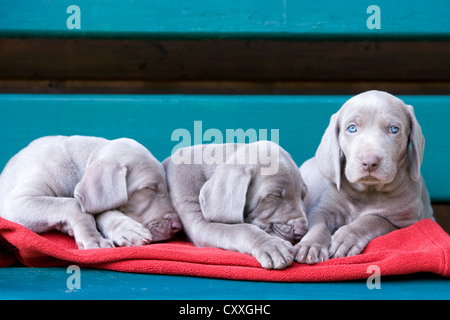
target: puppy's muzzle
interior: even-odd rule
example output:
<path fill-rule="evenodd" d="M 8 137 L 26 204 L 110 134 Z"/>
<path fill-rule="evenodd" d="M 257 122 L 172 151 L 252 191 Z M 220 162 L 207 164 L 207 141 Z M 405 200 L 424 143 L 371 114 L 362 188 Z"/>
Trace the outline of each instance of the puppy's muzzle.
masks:
<path fill-rule="evenodd" d="M 153 220 L 146 224 L 146 226 L 150 231 L 152 235 L 152 242 L 162 241 L 170 239 L 173 235 L 182 230 L 182 225 L 179 219 L 177 214 L 173 213 L 167 213 L 161 218 Z"/>
<path fill-rule="evenodd" d="M 381 161 L 381 159 L 379 156 L 372 154 L 366 154 L 368 155 L 364 155 L 359 158 L 361 163 L 362 167 L 363 170 L 370 173 L 376 171 L 380 165 Z"/>

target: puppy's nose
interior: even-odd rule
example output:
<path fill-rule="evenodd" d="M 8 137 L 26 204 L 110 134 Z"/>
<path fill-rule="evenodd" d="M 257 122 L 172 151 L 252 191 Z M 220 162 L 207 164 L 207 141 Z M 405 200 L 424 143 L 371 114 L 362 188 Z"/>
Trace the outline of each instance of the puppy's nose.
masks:
<path fill-rule="evenodd" d="M 170 226 L 173 235 L 179 231 L 182 230 L 182 225 L 176 213 L 169 213 L 164 216 L 165 219 L 169 220 Z"/>
<path fill-rule="evenodd" d="M 372 172 L 376 170 L 379 166 L 381 161 L 380 157 L 379 157 L 375 155 L 364 155 L 366 156 L 362 156 L 360 159 L 362 166 L 365 171 Z"/>
<path fill-rule="evenodd" d="M 182 230 L 182 226 L 180 222 L 177 220 L 172 220 L 170 223 L 172 231 L 173 234 L 177 233 L 177 232 Z"/>
<path fill-rule="evenodd" d="M 298 219 L 300 220 L 294 225 L 292 230 L 293 234 L 295 240 L 300 240 L 306 233 L 308 229 L 308 224 L 306 219 Z"/>

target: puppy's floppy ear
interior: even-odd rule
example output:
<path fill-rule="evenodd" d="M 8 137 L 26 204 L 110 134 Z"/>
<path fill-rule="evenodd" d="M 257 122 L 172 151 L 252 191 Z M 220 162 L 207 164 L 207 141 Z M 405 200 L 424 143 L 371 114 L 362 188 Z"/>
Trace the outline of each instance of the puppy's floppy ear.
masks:
<path fill-rule="evenodd" d="M 76 186 L 74 193 L 74 195 L 81 207 L 83 212 L 92 213 L 99 213 L 119 207 L 127 203 L 128 199 L 126 181 L 127 168 L 119 166 L 118 164 L 106 161 L 96 161 L 87 167 L 81 180 Z"/>
<path fill-rule="evenodd" d="M 200 205 L 203 215 L 207 221 L 226 223 L 244 223 L 244 210 L 246 199 L 247 189 L 251 179 L 252 173 L 250 169 L 243 166 L 236 166 L 227 164 L 223 164 L 216 167 L 215 171 L 211 177 L 203 186 L 200 191 L 199 199 Z"/>
<path fill-rule="evenodd" d="M 411 127 L 411 131 L 410 135 L 409 140 L 411 144 L 408 148 L 408 156 L 410 163 L 410 173 L 411 177 L 414 181 L 418 181 L 420 178 L 420 167 L 422 163 L 424 151 L 425 143 L 425 139 L 422 133 L 422 131 L 414 113 L 413 107 L 409 105 L 406 105 L 407 110 L 410 118 Z"/>
<path fill-rule="evenodd" d="M 341 155 L 341 151 L 338 140 L 339 129 L 338 118 L 338 113 L 336 113 L 331 116 L 330 122 L 323 136 L 320 144 L 317 150 L 315 155 L 319 169 L 324 176 L 331 181 L 337 185 L 339 191 L 341 180 L 341 165 L 343 158 Z"/>

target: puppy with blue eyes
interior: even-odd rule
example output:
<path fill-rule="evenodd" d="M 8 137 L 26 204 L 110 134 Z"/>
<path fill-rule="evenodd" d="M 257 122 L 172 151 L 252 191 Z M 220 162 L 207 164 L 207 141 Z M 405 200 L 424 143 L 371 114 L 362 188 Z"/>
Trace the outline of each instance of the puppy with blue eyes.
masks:
<path fill-rule="evenodd" d="M 428 192 L 420 172 L 425 142 L 420 126 L 415 116 L 413 108 L 391 94 L 379 91 L 367 91 L 348 100 L 337 113 L 332 116 L 314 158 L 307 161 L 299 168 L 308 190 L 305 202 L 308 217 L 309 231 L 296 246 L 296 262 L 314 264 L 331 258 L 351 256 L 361 253 L 368 243 L 374 238 L 388 233 L 396 229 L 406 227 L 424 218 L 433 218 Z"/>

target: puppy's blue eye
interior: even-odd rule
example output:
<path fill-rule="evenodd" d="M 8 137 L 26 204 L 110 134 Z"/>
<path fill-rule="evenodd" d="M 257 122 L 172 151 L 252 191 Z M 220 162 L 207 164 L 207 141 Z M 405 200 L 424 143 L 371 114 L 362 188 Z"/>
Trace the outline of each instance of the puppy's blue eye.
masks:
<path fill-rule="evenodd" d="M 347 130 L 349 133 L 353 133 L 357 132 L 357 127 L 354 125 L 350 125 L 347 129 Z"/>
<path fill-rule="evenodd" d="M 390 126 L 390 128 L 389 128 L 391 133 L 393 134 L 397 134 L 399 131 L 399 127 L 395 126 Z"/>

